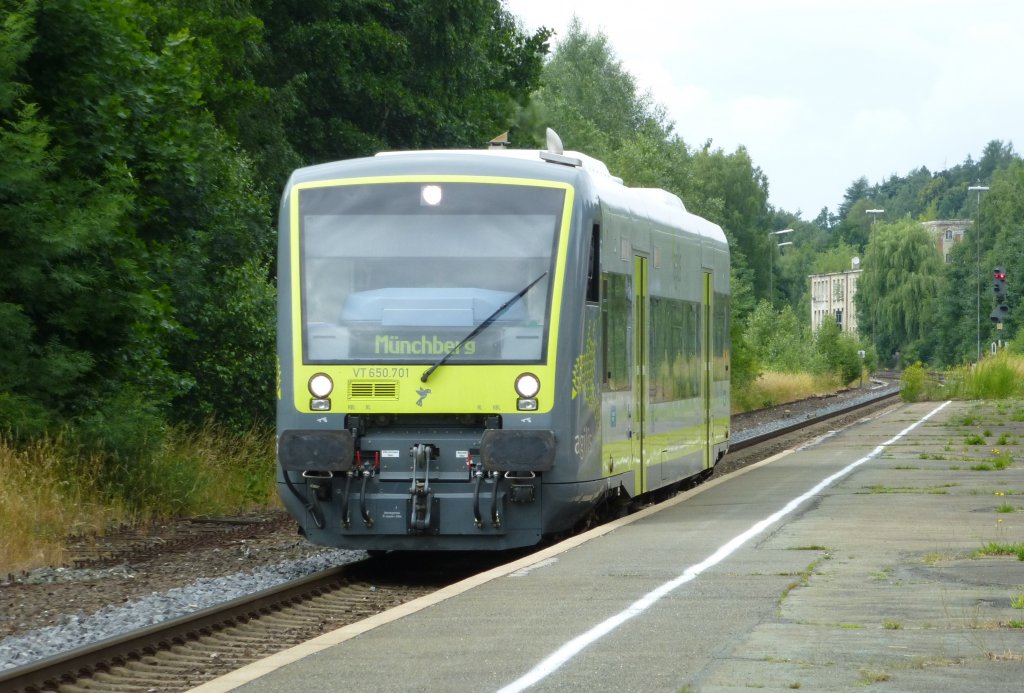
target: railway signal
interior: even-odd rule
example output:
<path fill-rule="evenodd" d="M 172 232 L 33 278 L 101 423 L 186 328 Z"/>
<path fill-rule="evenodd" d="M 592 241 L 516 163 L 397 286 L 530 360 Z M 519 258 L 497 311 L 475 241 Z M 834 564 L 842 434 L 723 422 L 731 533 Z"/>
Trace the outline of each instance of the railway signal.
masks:
<path fill-rule="evenodd" d="M 993 271 L 993 289 L 996 301 L 996 306 L 990 315 L 992 322 L 999 324 L 1003 323 L 1009 313 L 1009 306 L 1007 305 L 1006 276 L 1006 272 L 1005 268 L 1001 266 L 996 266 Z"/>
<path fill-rule="evenodd" d="M 1005 268 L 999 266 L 994 268 L 993 277 L 993 288 L 996 299 L 996 302 L 1000 304 L 1005 302 L 1006 294 L 1006 273 Z"/>

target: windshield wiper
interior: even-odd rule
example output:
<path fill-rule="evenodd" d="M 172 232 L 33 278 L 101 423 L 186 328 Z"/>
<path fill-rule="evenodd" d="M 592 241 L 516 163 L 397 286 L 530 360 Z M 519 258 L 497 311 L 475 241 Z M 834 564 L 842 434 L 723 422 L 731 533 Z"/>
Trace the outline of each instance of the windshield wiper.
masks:
<path fill-rule="evenodd" d="M 425 383 L 433 372 L 442 365 L 465 344 L 475 337 L 495 321 L 498 317 L 519 300 L 535 285 L 548 274 L 546 270 L 541 275 L 531 282 L 500 306 L 471 332 L 421 375 L 421 382 Z"/>

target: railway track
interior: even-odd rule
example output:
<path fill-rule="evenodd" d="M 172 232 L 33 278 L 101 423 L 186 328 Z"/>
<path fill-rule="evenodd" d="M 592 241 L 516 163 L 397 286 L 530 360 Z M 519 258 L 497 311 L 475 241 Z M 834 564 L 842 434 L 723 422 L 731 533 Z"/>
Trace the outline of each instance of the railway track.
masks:
<path fill-rule="evenodd" d="M 0 673 L 0 691 L 58 691 L 62 693 L 109 691 L 183 691 L 261 658 L 424 595 L 467 576 L 508 561 L 509 555 L 474 554 L 467 556 L 446 554 L 444 558 L 391 557 L 346 565 L 215 607 Z M 885 406 L 896 399 L 899 391 L 889 388 L 823 414 L 792 417 L 754 435 L 739 437 L 731 446 L 732 468 L 754 460 L 736 463 L 736 452 L 748 458 L 756 454 L 757 447 L 837 418 L 863 414 L 864 408 Z"/>

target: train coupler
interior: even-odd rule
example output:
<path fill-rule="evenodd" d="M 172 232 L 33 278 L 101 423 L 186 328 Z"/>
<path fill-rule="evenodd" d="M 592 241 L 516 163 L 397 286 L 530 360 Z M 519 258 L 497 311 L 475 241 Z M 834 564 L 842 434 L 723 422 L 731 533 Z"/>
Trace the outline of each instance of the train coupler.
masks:
<path fill-rule="evenodd" d="M 505 478 L 510 481 L 509 499 L 511 503 L 523 504 L 534 503 L 536 494 L 536 488 L 533 481 L 536 477 L 535 472 L 505 472 Z"/>
<path fill-rule="evenodd" d="M 430 489 L 430 461 L 439 458 L 439 451 L 435 445 L 424 443 L 417 443 L 410 448 L 410 455 L 413 461 L 413 475 L 407 502 L 407 515 L 408 520 L 407 531 L 411 534 L 438 534 L 440 530 L 440 512 L 439 501 Z"/>
<path fill-rule="evenodd" d="M 407 530 L 408 534 L 440 534 L 440 500 L 430 491 L 420 494 L 412 493 L 406 502 L 408 522 Z"/>
<path fill-rule="evenodd" d="M 308 486 L 318 501 L 326 501 L 330 499 L 332 486 L 331 480 L 334 474 L 330 471 L 307 470 L 302 472 L 302 476 L 306 481 Z"/>

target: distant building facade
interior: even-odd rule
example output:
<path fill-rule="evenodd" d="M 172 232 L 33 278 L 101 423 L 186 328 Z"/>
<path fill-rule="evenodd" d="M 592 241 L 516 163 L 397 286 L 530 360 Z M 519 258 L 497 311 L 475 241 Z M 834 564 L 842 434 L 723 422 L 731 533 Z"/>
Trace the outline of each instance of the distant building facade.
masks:
<path fill-rule="evenodd" d="M 857 289 L 857 282 L 861 271 L 859 258 L 853 258 L 850 270 L 833 273 L 810 275 L 811 287 L 811 323 L 813 331 L 817 331 L 826 315 L 832 315 L 843 332 L 856 335 L 858 326 L 854 299 Z M 950 262 L 949 255 L 954 245 L 962 240 L 972 225 L 972 220 L 955 219 L 922 222 L 922 226 L 929 232 L 935 244 L 936 249 L 946 263 Z"/>
<path fill-rule="evenodd" d="M 858 326 L 854 299 L 857 289 L 857 284 L 861 271 L 859 258 L 853 258 L 851 269 L 843 272 L 810 275 L 811 287 L 811 321 L 812 331 L 816 332 L 820 327 L 824 318 L 829 315 L 834 317 L 841 331 L 856 336 Z"/>
<path fill-rule="evenodd" d="M 922 224 L 932 237 L 938 251 L 945 263 L 949 262 L 949 254 L 953 246 L 962 240 L 966 232 L 972 225 L 972 220 L 935 220 L 937 221 L 922 222 Z"/>

